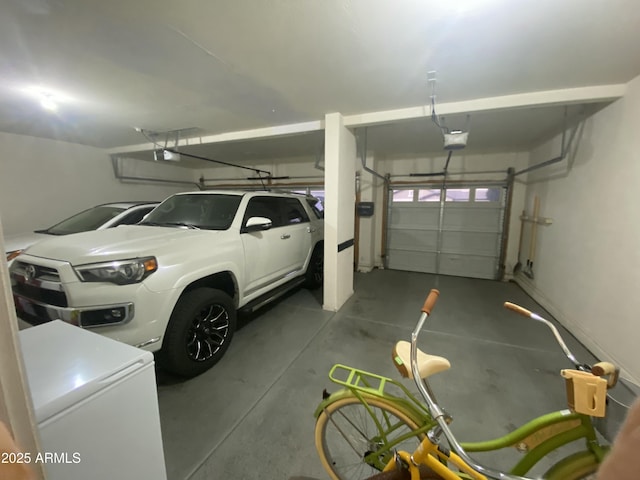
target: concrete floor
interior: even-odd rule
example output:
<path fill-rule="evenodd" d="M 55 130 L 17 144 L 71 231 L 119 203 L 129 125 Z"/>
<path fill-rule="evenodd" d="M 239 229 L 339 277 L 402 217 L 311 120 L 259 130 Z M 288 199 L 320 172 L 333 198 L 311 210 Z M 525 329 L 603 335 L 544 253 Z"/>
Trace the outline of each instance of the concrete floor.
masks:
<path fill-rule="evenodd" d="M 389 358 L 395 341 L 408 338 L 417 320 L 426 294 L 437 285 L 442 294 L 423 335 L 421 349 L 450 359 L 452 370 L 433 376 L 432 385 L 441 404 L 454 416 L 453 430 L 462 440 L 473 441 L 502 435 L 537 415 L 566 407 L 564 384 L 558 370 L 571 367 L 548 330 L 542 325 L 502 309 L 503 301 L 512 301 L 546 315 L 516 284 L 380 270 L 355 276 L 355 293 L 337 314 L 321 309 L 321 293 L 300 289 L 250 317 L 244 317 L 226 356 L 210 371 L 190 381 L 176 380 L 158 371 L 159 402 L 168 476 L 170 480 L 237 479 L 287 479 L 297 476 L 327 478 L 314 448 L 314 412 L 324 388 L 336 390 L 326 376 L 333 363 L 342 363 L 395 378 L 399 377 Z M 567 333 L 566 340 L 579 360 L 593 362 L 593 357 Z M 510 463 L 502 456 L 490 455 L 477 459 L 497 467 L 506 468 Z"/>

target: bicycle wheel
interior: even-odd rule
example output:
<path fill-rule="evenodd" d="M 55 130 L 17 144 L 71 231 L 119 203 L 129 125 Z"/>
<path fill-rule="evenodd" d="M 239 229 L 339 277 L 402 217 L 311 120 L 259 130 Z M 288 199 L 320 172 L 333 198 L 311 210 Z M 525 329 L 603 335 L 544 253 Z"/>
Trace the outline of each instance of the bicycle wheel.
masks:
<path fill-rule="evenodd" d="M 329 404 L 317 419 L 315 431 L 315 441 L 317 450 L 323 465 L 333 480 L 358 480 L 367 478 L 382 470 L 391 458 L 394 449 L 414 452 L 425 434 L 417 434 L 408 438 L 401 442 L 397 442 L 398 438 L 419 428 L 418 421 L 396 406 L 378 398 L 366 397 L 371 414 L 356 396 L 350 396 L 335 401 Z"/>
<path fill-rule="evenodd" d="M 574 454 L 556 463 L 542 478 L 552 480 L 595 480 L 597 471 L 599 464 L 595 456 L 591 452 L 583 451 Z"/>

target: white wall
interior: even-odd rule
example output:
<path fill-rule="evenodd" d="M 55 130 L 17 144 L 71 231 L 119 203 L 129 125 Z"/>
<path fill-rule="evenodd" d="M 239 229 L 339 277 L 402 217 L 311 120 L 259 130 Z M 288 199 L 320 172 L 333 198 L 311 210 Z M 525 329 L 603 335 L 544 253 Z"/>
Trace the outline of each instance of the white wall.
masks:
<path fill-rule="evenodd" d="M 197 187 L 168 185 L 126 184 L 115 180 L 110 157 L 100 149 L 91 147 L 39 138 L 0 133 L 0 215 L 6 236 L 47 227 L 79 211 L 104 202 L 134 200 L 161 200 L 178 191 L 193 190 Z M 124 173 L 128 175 L 193 180 L 193 171 L 171 165 L 162 165 L 151 162 L 124 161 Z"/>
<path fill-rule="evenodd" d="M 553 315 L 566 326 L 597 356 L 620 365 L 636 382 L 640 381 L 640 322 L 637 315 L 640 310 L 640 210 L 637 183 L 640 178 L 640 136 L 637 131 L 640 120 L 640 76 L 630 82 L 624 97 L 588 118 L 569 161 L 532 173 L 526 194 L 528 203 L 532 205 L 534 194 L 540 197 L 540 215 L 554 219 L 551 226 L 538 228 L 534 281 L 522 280 L 523 286 Z M 560 139 L 556 138 L 531 152 L 531 163 L 535 164 L 558 155 Z"/>

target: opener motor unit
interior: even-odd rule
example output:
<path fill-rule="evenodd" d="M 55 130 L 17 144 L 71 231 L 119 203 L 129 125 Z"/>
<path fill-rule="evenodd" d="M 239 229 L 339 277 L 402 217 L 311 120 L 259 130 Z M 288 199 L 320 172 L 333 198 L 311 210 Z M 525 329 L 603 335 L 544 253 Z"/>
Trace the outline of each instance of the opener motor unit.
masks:
<path fill-rule="evenodd" d="M 465 148 L 467 143 L 468 137 L 469 132 L 456 131 L 451 132 L 443 134 L 444 138 L 444 150 L 456 150 Z"/>
<path fill-rule="evenodd" d="M 175 153 L 167 150 L 160 149 L 154 151 L 154 161 L 171 161 L 176 162 L 180 161 L 181 157 L 179 153 Z"/>

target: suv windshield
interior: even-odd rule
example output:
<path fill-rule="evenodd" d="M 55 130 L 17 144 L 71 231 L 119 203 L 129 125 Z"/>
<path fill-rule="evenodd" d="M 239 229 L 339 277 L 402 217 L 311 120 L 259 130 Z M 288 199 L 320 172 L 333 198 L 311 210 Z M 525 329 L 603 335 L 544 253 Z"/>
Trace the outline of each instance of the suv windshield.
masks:
<path fill-rule="evenodd" d="M 214 230 L 225 230 L 229 228 L 234 218 L 241 200 L 243 196 L 237 195 L 215 194 L 182 194 L 170 197 L 149 214 L 140 224 L 144 225 L 184 227 Z"/>
<path fill-rule="evenodd" d="M 64 235 L 88 231 L 97 229 L 109 220 L 123 212 L 126 208 L 111 206 L 98 206 L 79 213 L 45 230 L 37 231 L 39 233 L 45 233 L 55 235 Z"/>

